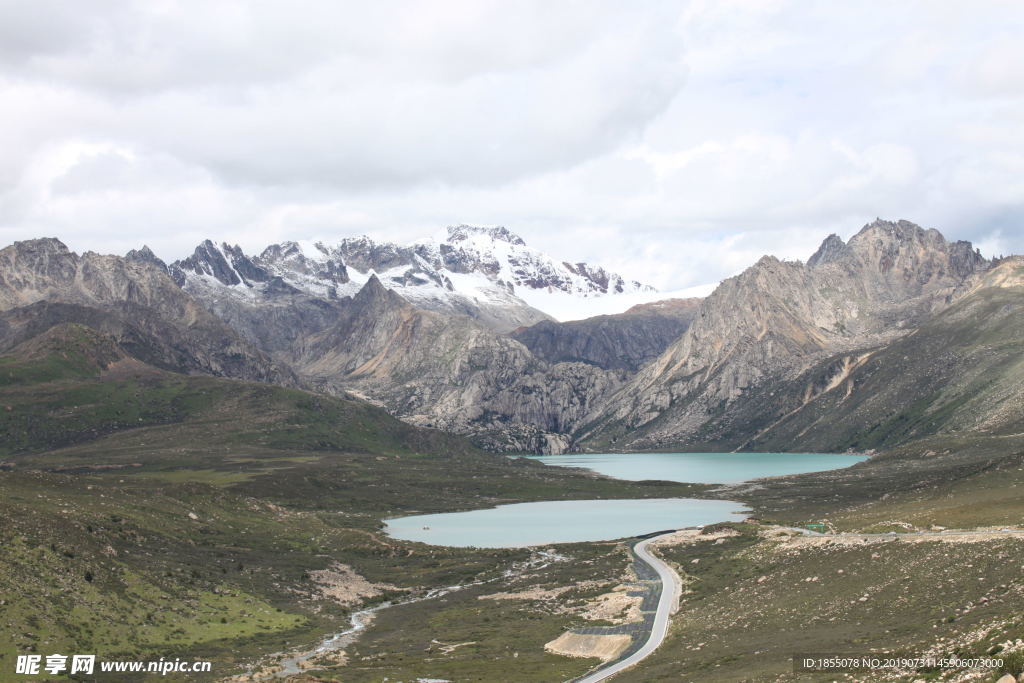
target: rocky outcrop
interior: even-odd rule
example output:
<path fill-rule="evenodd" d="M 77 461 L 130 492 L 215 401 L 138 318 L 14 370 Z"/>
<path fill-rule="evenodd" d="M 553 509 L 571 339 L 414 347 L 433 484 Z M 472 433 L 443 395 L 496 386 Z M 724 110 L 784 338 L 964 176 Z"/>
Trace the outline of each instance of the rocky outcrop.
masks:
<path fill-rule="evenodd" d="M 109 334 L 128 351 L 141 360 L 163 368 L 183 372 L 198 372 L 296 386 L 296 376 L 243 339 L 230 327 L 178 287 L 161 265 L 137 252 L 135 259 L 86 252 L 79 257 L 56 239 L 42 239 L 16 243 L 0 251 L 0 347 L 9 348 L 64 322 L 80 323 Z"/>
<path fill-rule="evenodd" d="M 785 381 L 834 354 L 884 344 L 907 333 L 945 307 L 965 280 L 990 266 L 967 242 L 948 243 L 936 230 L 925 230 L 907 221 L 889 222 L 880 220 L 866 226 L 846 244 L 834 236 L 829 237 L 807 265 L 765 257 L 742 274 L 724 281 L 703 303 L 689 330 L 656 360 L 645 367 L 593 416 L 586 438 L 596 444 L 615 443 L 633 448 L 654 447 L 670 444 L 714 443 L 727 428 L 736 403 L 776 382 Z"/>
<path fill-rule="evenodd" d="M 548 319 L 513 294 L 518 288 L 549 290 L 576 296 L 601 296 L 644 288 L 605 271 L 582 264 L 561 264 L 526 246 L 523 240 L 504 228 L 450 227 L 446 240 L 397 245 L 364 238 L 346 239 L 332 245 L 288 242 L 266 248 L 258 257 L 247 257 L 238 247 L 206 241 L 187 259 L 171 264 L 169 270 L 183 289 L 247 340 L 295 370 L 312 385 L 333 393 L 357 396 L 378 403 L 409 422 L 470 435 L 491 450 L 526 452 L 562 452 L 573 447 L 569 434 L 597 400 L 625 380 L 619 363 L 608 364 L 611 372 L 586 364 L 537 357 L 522 345 L 495 332 Z M 678 323 L 671 314 L 636 313 L 636 319 L 656 318 L 633 339 L 656 345 Z M 618 332 L 618 355 L 629 358 L 653 356 L 650 350 L 627 351 L 628 333 Z"/>
<path fill-rule="evenodd" d="M 635 306 L 623 314 L 599 316 L 577 321 L 564 322 L 542 321 L 532 326 L 515 330 L 510 335 L 529 349 L 536 356 L 549 362 L 584 362 L 604 369 L 636 371 L 643 365 L 657 357 L 686 331 L 699 308 L 700 299 L 673 299 Z"/>
<path fill-rule="evenodd" d="M 186 283 L 190 274 L 213 279 L 227 287 L 240 286 L 251 287 L 256 283 L 267 282 L 271 277 L 267 270 L 259 266 L 246 256 L 240 247 L 226 244 L 216 245 L 210 240 L 206 240 L 195 249 L 192 256 L 174 263 L 170 266 L 170 272 L 176 283 L 182 286 Z"/>
<path fill-rule="evenodd" d="M 466 318 L 418 310 L 373 277 L 341 311 L 335 324 L 306 340 L 296 350 L 292 360 L 295 368 L 314 385 L 338 393 L 346 393 L 380 402 L 395 414 L 412 423 L 468 435 L 495 451 L 562 452 L 572 446 L 567 435 L 592 408 L 594 399 L 615 389 L 624 379 L 623 375 L 580 363 L 549 364 L 533 356 L 522 344 L 494 333 Z"/>
<path fill-rule="evenodd" d="M 155 266 L 165 272 L 169 272 L 166 263 L 156 255 L 148 246 L 144 245 L 141 249 L 131 249 L 125 256 L 125 260 L 147 263 Z"/>
<path fill-rule="evenodd" d="M 245 340 L 287 364 L 294 346 L 336 322 L 349 297 L 335 298 L 313 296 L 294 287 L 281 278 L 274 275 L 260 287 L 248 290 L 246 296 L 225 295 L 220 288 L 200 285 L 191 288 L 190 293 L 197 299 L 203 302 L 207 309 L 229 325 Z"/>
<path fill-rule="evenodd" d="M 839 236 L 835 234 L 830 234 L 823 242 L 819 248 L 810 258 L 807 263 L 808 266 L 813 267 L 835 262 L 841 259 L 847 253 L 847 246 Z"/>
<path fill-rule="evenodd" d="M 990 288 L 1007 288 L 1024 287 L 1024 256 L 1015 255 L 996 260 L 990 269 L 978 271 L 966 279 L 953 295 L 954 302 L 981 289 Z"/>
<path fill-rule="evenodd" d="M 756 392 L 734 403 L 721 433 L 723 445 L 746 450 L 804 449 L 817 452 L 881 450 L 938 434 L 1020 434 L 1024 426 L 1024 286 L 993 286 L 976 289 L 907 335 L 879 348 L 828 358 L 791 379 L 772 383 L 769 391 Z"/>
<path fill-rule="evenodd" d="M 329 257 L 320 259 L 307 257 L 297 242 L 285 242 L 268 246 L 258 257 L 258 261 L 271 271 L 283 279 L 290 274 L 296 279 L 328 283 L 324 292 L 331 298 L 337 298 L 337 286 L 348 284 L 351 280 L 346 265 L 341 261 Z"/>
<path fill-rule="evenodd" d="M 865 227 L 845 245 L 834 235 L 830 236 L 807 264 L 812 269 L 835 265 L 863 278 L 866 287 L 875 293 L 889 293 L 902 296 L 917 297 L 955 286 L 974 273 L 987 268 L 990 263 L 967 241 L 947 242 L 939 231 L 932 229 L 926 230 L 908 221 L 901 220 L 894 222 L 877 220 Z"/>

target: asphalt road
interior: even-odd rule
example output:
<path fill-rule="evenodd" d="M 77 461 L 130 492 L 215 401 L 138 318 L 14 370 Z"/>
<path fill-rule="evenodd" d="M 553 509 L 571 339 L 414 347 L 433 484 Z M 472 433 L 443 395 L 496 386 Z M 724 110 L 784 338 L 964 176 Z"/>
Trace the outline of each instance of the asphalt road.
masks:
<path fill-rule="evenodd" d="M 667 634 L 669 622 L 669 616 L 681 589 L 678 576 L 668 565 L 648 551 L 647 545 L 659 536 L 639 541 L 634 547 L 637 557 L 652 567 L 660 577 L 662 587 L 653 627 L 646 643 L 636 652 L 627 658 L 610 665 L 578 680 L 578 683 L 595 683 L 606 679 L 634 665 L 648 656 L 661 645 Z"/>

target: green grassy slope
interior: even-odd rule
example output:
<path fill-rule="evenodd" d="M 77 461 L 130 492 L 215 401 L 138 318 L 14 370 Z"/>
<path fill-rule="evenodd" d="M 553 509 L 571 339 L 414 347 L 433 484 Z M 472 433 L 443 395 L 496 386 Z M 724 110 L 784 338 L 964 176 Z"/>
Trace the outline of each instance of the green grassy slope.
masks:
<path fill-rule="evenodd" d="M 967 543 L 943 541 L 913 542 L 903 539 L 843 543 L 834 541 L 813 547 L 781 538 L 764 538 L 753 525 L 744 525 L 739 536 L 666 547 L 660 553 L 679 566 L 687 587 L 666 642 L 652 657 L 620 677 L 625 681 L 728 681 L 941 680 L 965 680 L 963 668 L 891 670 L 842 674 L 793 675 L 793 654 L 837 654 L 899 653 L 905 656 L 984 657 L 990 653 L 1004 657 L 1004 669 L 979 670 L 976 680 L 995 681 L 1003 672 L 1021 673 L 1024 653 L 1011 654 L 1012 644 L 1024 635 L 1024 581 L 1020 567 L 1024 538 L 1001 538 Z"/>
<path fill-rule="evenodd" d="M 0 572 L 0 671 L 7 671 L 17 653 L 97 652 L 108 658 L 196 657 L 214 659 L 216 676 L 236 671 L 245 660 L 311 643 L 345 623 L 343 615 L 355 607 L 324 600 L 310 574 L 340 561 L 371 582 L 407 588 L 439 586 L 499 575 L 529 551 L 445 549 L 395 541 L 378 532 L 383 518 L 395 514 L 456 509 L 535 499 L 682 495 L 702 487 L 621 483 L 479 452 L 463 439 L 406 425 L 372 406 L 268 385 L 164 372 L 136 361 L 105 337 L 85 327 L 66 324 L 0 358 Z"/>
<path fill-rule="evenodd" d="M 594 663 L 544 653 L 543 644 L 579 621 L 567 607 L 582 596 L 573 590 L 556 599 L 478 600 L 482 594 L 617 580 L 625 560 L 614 544 L 582 544 L 559 548 L 569 559 L 517 577 L 503 572 L 531 556 L 528 550 L 447 549 L 397 541 L 380 534 L 381 520 L 391 515 L 459 509 L 535 499 L 703 495 L 710 488 L 651 482 L 618 482 L 479 452 L 461 438 L 411 427 L 368 405 L 267 385 L 165 372 L 140 363 L 107 338 L 79 325 L 60 326 L 0 359 L 0 609 L 0 672 L 9 670 L 17 653 L 97 652 L 108 658 L 156 659 L 165 656 L 215 660 L 215 677 L 237 672 L 246 661 L 312 643 L 346 623 L 345 614 L 357 607 L 324 600 L 312 573 L 343 563 L 371 582 L 409 589 L 494 580 L 443 599 L 385 610 L 349 651 L 347 666 L 318 673 L 322 679 L 363 681 L 430 676 L 455 680 L 561 680 L 577 675 Z M 1008 637 L 1021 637 L 1018 544 L 1003 540 L 953 546 L 932 543 L 784 550 L 747 534 L 721 544 L 665 551 L 692 577 L 691 590 L 665 647 L 624 680 L 738 680 L 784 676 L 794 637 L 819 650 L 897 646 L 914 650 L 932 646 L 965 653 L 989 650 Z M 988 434 L 971 429 L 925 434 L 851 469 L 771 480 L 718 493 L 749 504 L 761 518 L 787 523 L 827 520 L 840 530 L 1018 525 L 1024 523 L 1024 440 L 1010 418 Z M 996 298 L 961 309 L 976 329 L 965 337 L 1013 323 L 999 316 L 1009 301 Z M 1001 359 L 1004 347 L 997 334 L 975 353 Z M 997 395 L 990 390 L 960 404 L 970 406 Z M 369 602 L 407 593 L 385 588 Z M 836 566 L 854 570 L 841 581 L 834 578 Z M 973 565 L 986 580 L 955 568 Z M 811 576 L 829 577 L 827 583 L 802 583 Z"/>

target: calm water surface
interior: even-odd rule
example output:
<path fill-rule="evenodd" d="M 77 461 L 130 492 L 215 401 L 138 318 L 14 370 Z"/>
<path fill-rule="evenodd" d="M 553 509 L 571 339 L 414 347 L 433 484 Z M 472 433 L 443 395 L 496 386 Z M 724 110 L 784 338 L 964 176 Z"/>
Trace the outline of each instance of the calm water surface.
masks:
<path fill-rule="evenodd" d="M 386 521 L 386 532 L 396 538 L 444 546 L 509 547 L 616 539 L 662 530 L 702 525 L 724 521 L 738 521 L 745 517 L 741 502 L 676 498 L 672 499 L 552 501 L 506 505 L 482 510 L 403 517 Z M 649 479 L 701 483 L 736 483 L 757 478 L 844 468 L 866 459 L 860 456 L 820 454 L 789 454 L 659 453 L 655 454 L 588 454 L 535 457 L 552 466 L 587 468 L 612 477 L 635 481 Z"/>
<path fill-rule="evenodd" d="M 683 482 L 731 484 L 758 478 L 838 469 L 850 466 L 867 458 L 863 456 L 824 454 L 762 453 L 635 453 L 631 454 L 576 454 L 552 456 L 533 456 L 532 458 L 550 465 L 585 468 L 619 479 L 637 481 L 646 479 Z"/>
<path fill-rule="evenodd" d="M 516 547 L 546 544 L 616 539 L 655 531 L 702 525 L 722 521 L 738 521 L 744 518 L 743 504 L 730 501 L 675 498 L 662 499 L 551 501 L 505 505 L 489 509 L 405 517 L 388 520 L 385 530 L 392 537 L 438 545 L 464 547 Z"/>

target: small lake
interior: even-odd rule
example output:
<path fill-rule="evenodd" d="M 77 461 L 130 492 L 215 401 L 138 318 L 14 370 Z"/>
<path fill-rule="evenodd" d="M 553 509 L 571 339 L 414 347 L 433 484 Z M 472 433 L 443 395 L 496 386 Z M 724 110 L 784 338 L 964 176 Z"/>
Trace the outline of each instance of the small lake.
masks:
<path fill-rule="evenodd" d="M 387 520 L 385 531 L 394 538 L 445 546 L 498 548 L 617 539 L 655 531 L 703 525 L 723 521 L 739 521 L 746 517 L 743 504 L 731 501 L 674 498 L 670 499 L 612 499 L 535 502 L 505 505 L 494 508 L 460 512 L 411 516 Z"/>
<path fill-rule="evenodd" d="M 732 484 L 759 478 L 831 470 L 845 468 L 867 459 L 865 456 L 825 454 L 760 453 L 634 453 L 630 454 L 576 454 L 529 457 L 553 466 L 586 468 L 611 477 L 630 481 L 655 480 L 713 484 Z"/>

